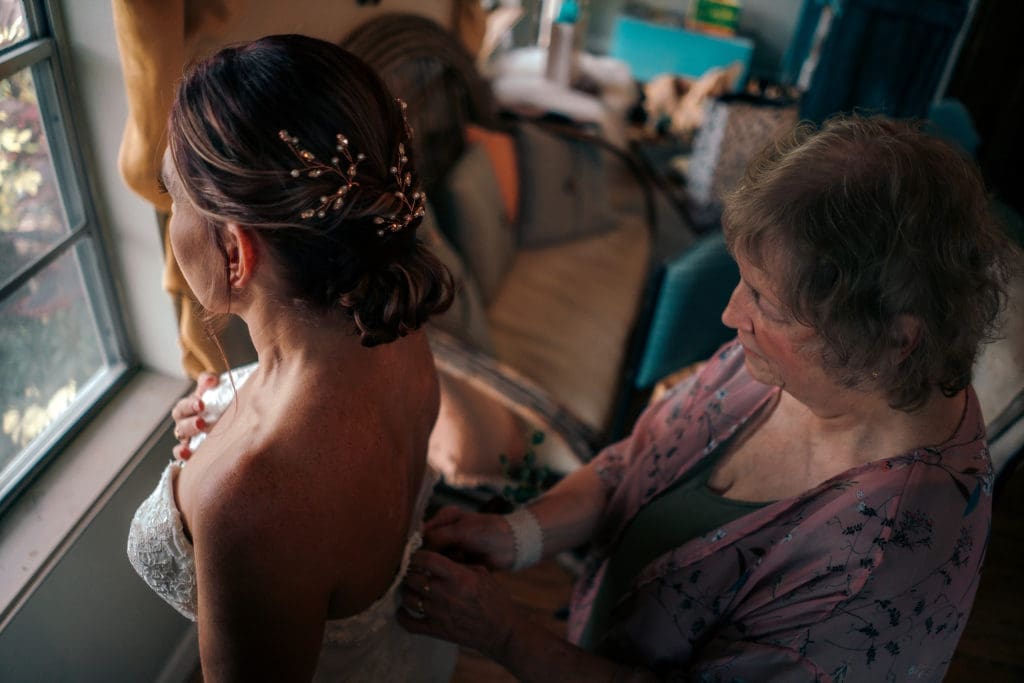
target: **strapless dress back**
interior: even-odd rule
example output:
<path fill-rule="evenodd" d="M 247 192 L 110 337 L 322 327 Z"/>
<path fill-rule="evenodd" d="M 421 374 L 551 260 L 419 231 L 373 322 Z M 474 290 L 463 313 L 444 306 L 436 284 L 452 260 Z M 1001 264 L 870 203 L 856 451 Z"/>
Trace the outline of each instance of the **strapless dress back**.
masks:
<path fill-rule="evenodd" d="M 450 680 L 458 650 L 452 644 L 409 633 L 398 625 L 396 615 L 400 605 L 400 585 L 406 574 L 410 557 L 422 544 L 421 530 L 423 514 L 437 475 L 428 469 L 420 491 L 403 557 L 395 578 L 385 593 L 363 612 L 347 618 L 327 621 L 315 681 L 399 682 L 407 681 L 440 682 Z M 182 520 L 174 500 L 173 487 L 179 467 L 172 462 L 164 471 L 156 488 L 137 510 L 131 525 L 127 548 L 130 561 L 142 579 L 163 599 L 186 618 L 196 621 L 197 602 L 194 550 L 184 531 Z"/>

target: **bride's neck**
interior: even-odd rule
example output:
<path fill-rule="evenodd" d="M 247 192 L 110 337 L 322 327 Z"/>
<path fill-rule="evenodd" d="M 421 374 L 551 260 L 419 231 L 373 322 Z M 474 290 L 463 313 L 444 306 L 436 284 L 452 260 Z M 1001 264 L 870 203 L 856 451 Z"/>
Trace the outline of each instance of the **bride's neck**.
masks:
<path fill-rule="evenodd" d="M 341 309 L 324 313 L 316 312 L 290 304 L 264 299 L 248 306 L 238 313 L 247 326 L 263 372 L 277 371 L 281 366 L 317 367 L 324 363 L 339 365 L 354 361 L 367 348 L 362 346 L 354 325 Z"/>

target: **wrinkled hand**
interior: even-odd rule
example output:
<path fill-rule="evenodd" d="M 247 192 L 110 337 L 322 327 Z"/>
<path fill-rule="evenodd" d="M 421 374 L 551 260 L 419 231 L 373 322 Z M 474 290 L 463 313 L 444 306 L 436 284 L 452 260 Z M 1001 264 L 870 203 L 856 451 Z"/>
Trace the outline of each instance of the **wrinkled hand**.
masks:
<path fill-rule="evenodd" d="M 409 631 L 424 634 L 473 648 L 491 658 L 500 658 L 513 633 L 522 628 L 529 628 L 528 618 L 512 601 L 483 566 L 459 564 L 435 552 L 421 550 L 413 556 L 402 592 L 403 609 L 398 614 L 399 623 Z"/>
<path fill-rule="evenodd" d="M 190 394 L 179 400 L 172 409 L 171 416 L 175 424 L 174 433 L 179 443 L 173 450 L 173 454 L 176 459 L 187 460 L 191 457 L 192 453 L 188 446 L 189 442 L 193 436 L 210 428 L 201 415 L 205 407 L 201 398 L 204 392 L 216 386 L 219 382 L 218 376 L 213 374 L 204 372 L 199 375 L 195 390 Z"/>
<path fill-rule="evenodd" d="M 471 512 L 455 506 L 448 506 L 443 508 L 423 525 L 424 548 L 442 553 L 461 562 L 482 564 L 492 569 L 509 570 L 515 561 L 515 543 L 510 524 L 500 515 Z"/>

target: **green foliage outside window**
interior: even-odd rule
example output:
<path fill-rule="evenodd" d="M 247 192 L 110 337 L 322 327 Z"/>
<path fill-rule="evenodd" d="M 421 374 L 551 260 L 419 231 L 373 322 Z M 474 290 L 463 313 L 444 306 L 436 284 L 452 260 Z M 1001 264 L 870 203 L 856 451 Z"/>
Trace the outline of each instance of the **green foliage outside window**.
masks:
<path fill-rule="evenodd" d="M 74 250 L 72 248 L 0 302 L 0 470 L 70 406 L 79 390 L 102 365 L 91 306 L 86 298 Z M 44 131 L 31 69 L 23 69 L 0 82 L 0 283 L 7 280 L 48 251 L 69 233 Z M 18 42 L 28 37 L 20 2 L 0 1 L 0 46 Z"/>

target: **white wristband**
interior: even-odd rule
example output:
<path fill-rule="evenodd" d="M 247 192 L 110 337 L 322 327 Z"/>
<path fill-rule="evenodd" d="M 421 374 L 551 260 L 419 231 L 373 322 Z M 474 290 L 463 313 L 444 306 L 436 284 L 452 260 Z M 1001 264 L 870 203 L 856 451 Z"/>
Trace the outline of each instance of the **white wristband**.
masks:
<path fill-rule="evenodd" d="M 512 528 L 515 551 L 515 556 L 511 570 L 516 571 L 535 565 L 542 558 L 543 546 L 543 531 L 535 515 L 527 507 L 522 507 L 511 513 L 503 516 Z"/>

